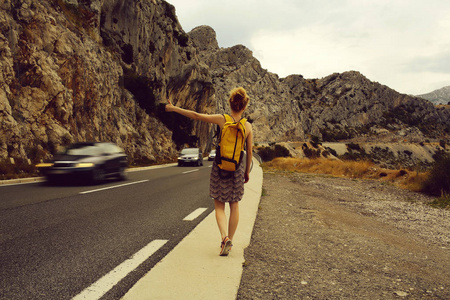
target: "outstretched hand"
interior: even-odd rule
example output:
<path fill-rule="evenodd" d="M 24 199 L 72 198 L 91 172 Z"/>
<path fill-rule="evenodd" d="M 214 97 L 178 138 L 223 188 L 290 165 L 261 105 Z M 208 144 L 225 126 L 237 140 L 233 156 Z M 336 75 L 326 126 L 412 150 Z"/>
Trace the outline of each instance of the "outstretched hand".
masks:
<path fill-rule="evenodd" d="M 167 105 L 166 103 L 165 110 L 167 112 L 172 112 L 174 107 L 175 106 L 171 103 L 170 99 L 167 99 L 168 103 Z"/>

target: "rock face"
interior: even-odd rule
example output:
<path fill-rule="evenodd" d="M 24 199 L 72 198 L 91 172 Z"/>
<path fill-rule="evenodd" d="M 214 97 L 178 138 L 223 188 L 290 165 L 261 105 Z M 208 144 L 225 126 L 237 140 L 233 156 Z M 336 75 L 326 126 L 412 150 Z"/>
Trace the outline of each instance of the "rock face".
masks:
<path fill-rule="evenodd" d="M 237 86 L 242 86 L 248 90 L 251 100 L 247 116 L 254 125 L 256 142 L 302 140 L 312 135 L 330 141 L 355 138 L 362 139 L 379 139 L 381 134 L 387 140 L 403 139 L 414 140 L 448 138 L 450 130 L 450 113 L 447 107 L 437 108 L 425 100 L 400 94 L 382 85 L 372 82 L 356 71 L 334 74 L 322 79 L 305 79 L 300 75 L 292 75 L 282 79 L 264 69 L 245 46 L 239 45 L 229 48 L 219 48 L 214 30 L 207 26 L 198 27 L 186 35 L 177 19 L 174 7 L 163 0 L 146 1 L 142 0 L 3 0 L 0 6 L 0 160 L 11 158 L 27 158 L 34 162 L 49 156 L 62 146 L 78 141 L 103 140 L 115 142 L 126 150 L 132 163 L 162 161 L 174 158 L 178 149 L 186 145 L 197 145 L 207 152 L 211 147 L 214 129 L 211 125 L 192 121 L 180 116 L 164 113 L 163 105 L 169 98 L 177 105 L 204 113 L 222 113 L 228 111 L 228 91 Z"/>
<path fill-rule="evenodd" d="M 75 141 L 96 140 L 114 141 L 125 149 L 132 161 L 160 161 L 172 158 L 177 153 L 171 132 L 156 115 L 159 101 L 165 101 L 165 97 L 183 99 L 180 104 L 206 112 L 210 109 L 213 92 L 208 72 L 191 57 L 193 47 L 187 45 L 187 38 L 176 18 L 174 7 L 163 1 L 133 1 L 117 0 L 87 1 L 55 1 L 7 0 L 1 3 L 0 18 L 0 123 L 0 158 L 23 157 L 36 161 L 48 156 L 58 148 Z M 186 125 L 188 133 L 207 135 L 210 127 L 190 122 Z"/>
<path fill-rule="evenodd" d="M 434 104 L 436 105 L 443 104 L 445 105 L 450 103 L 450 86 L 447 86 L 442 88 L 426 94 L 419 95 L 416 97 L 418 97 L 429 100 L 430 101 Z"/>

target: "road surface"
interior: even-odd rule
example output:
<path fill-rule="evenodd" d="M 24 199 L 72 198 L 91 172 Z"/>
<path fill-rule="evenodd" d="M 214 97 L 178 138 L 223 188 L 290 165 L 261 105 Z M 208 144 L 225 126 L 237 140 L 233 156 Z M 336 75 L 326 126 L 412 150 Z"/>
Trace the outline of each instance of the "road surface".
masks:
<path fill-rule="evenodd" d="M 119 299 L 145 274 L 173 248 L 205 217 L 213 210 L 213 203 L 209 196 L 209 177 L 211 163 L 205 161 L 202 167 L 181 167 L 171 166 L 127 173 L 126 181 L 109 180 L 99 185 L 63 184 L 55 187 L 40 183 L 0 186 L 0 299 L 79 299 L 85 296 L 92 298 Z"/>

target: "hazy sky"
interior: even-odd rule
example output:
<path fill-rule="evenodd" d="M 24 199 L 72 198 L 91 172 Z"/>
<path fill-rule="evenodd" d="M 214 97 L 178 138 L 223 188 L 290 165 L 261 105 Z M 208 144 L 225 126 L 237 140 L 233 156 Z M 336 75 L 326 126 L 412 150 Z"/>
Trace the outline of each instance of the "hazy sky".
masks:
<path fill-rule="evenodd" d="M 253 51 L 253 55 L 261 62 L 262 67 L 282 77 L 292 74 L 300 74 L 307 78 L 321 78 L 336 72 L 355 70 L 360 72 L 369 79 L 388 86 L 402 93 L 417 95 L 430 92 L 436 89 L 450 85 L 450 1 L 446 0 L 274 0 L 167 0 L 176 7 L 176 13 L 183 29 L 187 32 L 200 25 L 209 25 L 216 31 L 219 47 L 230 47 L 240 43 Z"/>

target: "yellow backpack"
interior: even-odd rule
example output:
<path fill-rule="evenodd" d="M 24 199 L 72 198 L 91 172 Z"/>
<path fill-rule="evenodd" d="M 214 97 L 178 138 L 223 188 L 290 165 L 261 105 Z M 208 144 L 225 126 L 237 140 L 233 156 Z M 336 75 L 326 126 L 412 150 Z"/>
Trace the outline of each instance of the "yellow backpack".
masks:
<path fill-rule="evenodd" d="M 233 172 L 237 170 L 241 161 L 243 157 L 246 137 L 245 124 L 247 120 L 243 118 L 237 122 L 230 116 L 224 113 L 224 115 L 226 121 L 221 131 L 219 143 L 216 152 L 216 162 L 218 165 L 219 169 L 224 171 Z"/>

